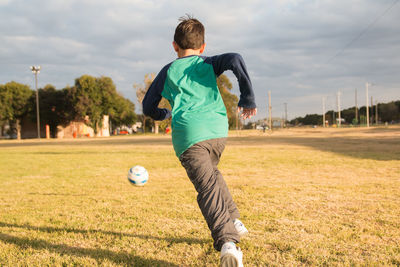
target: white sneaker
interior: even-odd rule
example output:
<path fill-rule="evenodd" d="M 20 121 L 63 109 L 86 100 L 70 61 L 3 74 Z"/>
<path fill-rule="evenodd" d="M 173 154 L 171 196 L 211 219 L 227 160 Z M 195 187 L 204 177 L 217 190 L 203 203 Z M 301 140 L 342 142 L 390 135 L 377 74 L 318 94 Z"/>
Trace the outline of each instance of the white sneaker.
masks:
<path fill-rule="evenodd" d="M 221 255 L 220 259 L 221 263 L 221 267 L 243 267 L 243 260 L 242 262 L 243 254 L 239 247 L 238 249 L 236 246 L 233 242 L 227 242 L 225 243 L 224 243 L 221 249 Z"/>
<path fill-rule="evenodd" d="M 235 219 L 233 222 L 236 229 L 239 235 L 239 236 L 243 236 L 249 233 L 247 229 L 244 225 L 239 219 Z"/>

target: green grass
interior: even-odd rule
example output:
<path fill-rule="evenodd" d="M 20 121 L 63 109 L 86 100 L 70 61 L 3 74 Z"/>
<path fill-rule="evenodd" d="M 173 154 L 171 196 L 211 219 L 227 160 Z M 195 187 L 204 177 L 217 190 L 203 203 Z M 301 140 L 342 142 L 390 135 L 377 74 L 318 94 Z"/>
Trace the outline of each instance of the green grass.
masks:
<path fill-rule="evenodd" d="M 0 141 L 0 266 L 218 266 L 219 254 L 213 250 L 210 234 L 196 202 L 196 193 L 173 151 L 169 136 L 130 136 L 122 137 L 70 140 L 50 140 Z M 372 128 L 368 129 L 313 129 L 278 131 L 273 133 L 247 132 L 232 132 L 220 164 L 220 168 L 242 215 L 242 220 L 251 233 L 239 243 L 243 251 L 245 266 L 279 266 L 322 265 L 331 266 L 400 265 L 400 128 Z M 149 170 L 150 180 L 144 187 L 133 187 L 126 179 L 127 170 L 134 165 L 143 165 Z"/>

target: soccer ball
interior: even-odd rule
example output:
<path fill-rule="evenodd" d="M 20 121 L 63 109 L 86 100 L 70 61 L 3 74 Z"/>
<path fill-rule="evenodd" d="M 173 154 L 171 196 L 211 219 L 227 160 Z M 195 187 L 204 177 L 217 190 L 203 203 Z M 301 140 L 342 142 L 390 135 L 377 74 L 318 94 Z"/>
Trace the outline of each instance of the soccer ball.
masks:
<path fill-rule="evenodd" d="M 137 186 L 143 186 L 148 180 L 149 176 L 147 170 L 143 167 L 138 165 L 129 169 L 128 175 L 127 177 L 129 182 L 134 185 Z"/>

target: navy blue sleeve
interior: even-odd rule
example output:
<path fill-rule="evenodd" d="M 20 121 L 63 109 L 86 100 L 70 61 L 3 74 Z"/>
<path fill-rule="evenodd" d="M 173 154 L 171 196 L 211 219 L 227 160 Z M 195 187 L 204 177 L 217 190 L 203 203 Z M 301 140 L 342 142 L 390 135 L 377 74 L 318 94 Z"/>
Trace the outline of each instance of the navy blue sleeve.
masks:
<path fill-rule="evenodd" d="M 144 98 L 142 103 L 143 109 L 143 113 L 148 116 L 155 120 L 161 120 L 168 119 L 171 115 L 171 111 L 168 109 L 163 108 L 163 109 L 157 108 L 162 98 L 162 93 L 167 75 L 168 68 L 172 64 L 170 63 L 163 68 L 156 77 L 150 86 Z"/>
<path fill-rule="evenodd" d="M 250 108 L 256 108 L 255 98 L 250 78 L 248 74 L 246 66 L 243 59 L 241 55 L 236 53 L 228 53 L 206 58 L 206 62 L 211 63 L 214 69 L 216 76 L 220 75 L 226 70 L 231 70 L 237 78 L 239 86 L 240 94 L 240 99 L 238 105 L 239 107 Z"/>

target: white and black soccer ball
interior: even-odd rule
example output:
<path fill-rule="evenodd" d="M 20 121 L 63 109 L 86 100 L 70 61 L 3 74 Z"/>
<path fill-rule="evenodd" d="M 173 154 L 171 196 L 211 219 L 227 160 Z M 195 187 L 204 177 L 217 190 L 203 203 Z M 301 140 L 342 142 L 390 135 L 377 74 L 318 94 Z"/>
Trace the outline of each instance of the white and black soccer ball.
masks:
<path fill-rule="evenodd" d="M 137 165 L 129 169 L 128 175 L 127 177 L 129 182 L 134 185 L 137 186 L 142 186 L 147 183 L 149 176 L 147 170 L 142 166 Z"/>

